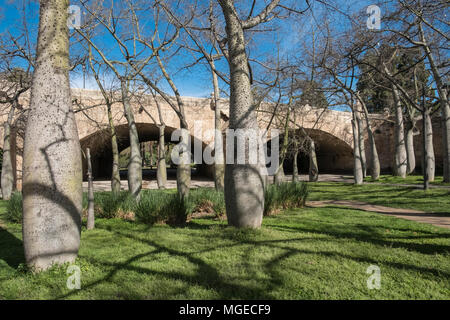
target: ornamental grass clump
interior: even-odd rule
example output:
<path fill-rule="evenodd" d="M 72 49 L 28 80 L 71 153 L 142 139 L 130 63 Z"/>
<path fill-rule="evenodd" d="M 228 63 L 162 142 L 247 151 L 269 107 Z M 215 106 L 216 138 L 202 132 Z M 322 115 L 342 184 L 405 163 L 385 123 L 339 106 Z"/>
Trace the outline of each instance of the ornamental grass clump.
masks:
<path fill-rule="evenodd" d="M 303 182 L 285 182 L 278 185 L 274 184 L 267 186 L 265 192 L 264 215 L 274 214 L 278 212 L 282 209 L 286 209 L 299 208 L 303 207 L 306 201 L 308 195 L 308 191 L 307 184 Z"/>

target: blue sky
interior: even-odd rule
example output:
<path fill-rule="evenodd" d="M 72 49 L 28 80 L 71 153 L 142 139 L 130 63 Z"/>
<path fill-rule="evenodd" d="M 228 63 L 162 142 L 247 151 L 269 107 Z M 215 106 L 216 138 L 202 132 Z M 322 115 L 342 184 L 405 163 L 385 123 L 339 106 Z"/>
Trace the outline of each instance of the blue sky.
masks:
<path fill-rule="evenodd" d="M 316 29 L 321 16 L 325 16 L 333 23 L 338 23 L 338 29 L 344 30 L 349 22 L 338 10 L 349 14 L 357 12 L 378 1 L 337 1 L 336 11 L 330 8 L 326 9 L 318 3 L 312 1 L 312 10 L 299 18 L 286 21 L 280 20 L 268 25 L 279 27 L 279 32 L 256 33 L 249 46 L 250 57 L 263 61 L 268 57 L 276 55 L 276 47 L 275 43 L 279 43 L 281 55 L 288 55 L 295 51 L 303 50 L 302 46 L 311 36 L 311 30 Z M 169 70 L 181 94 L 185 96 L 204 97 L 209 97 L 212 91 L 210 72 L 206 66 L 199 66 L 186 70 L 178 70 L 188 61 L 193 62 L 192 53 L 180 51 L 171 61 Z M 9 32 L 16 35 L 20 32 L 21 20 L 19 10 L 24 2 L 27 6 L 27 23 L 31 32 L 31 36 L 35 42 L 38 20 L 38 5 L 35 0 L 18 1 L 0 0 L 0 33 Z M 83 87 L 83 78 L 81 69 L 71 74 L 71 82 L 73 87 Z M 116 48 L 115 44 L 111 37 L 105 36 L 99 39 L 99 45 L 104 48 Z M 97 88 L 95 81 L 87 76 L 86 83 L 86 88 Z M 108 50 L 109 57 L 120 57 L 120 52 L 116 49 Z M 219 62 L 217 67 L 227 73 L 227 65 L 223 62 Z M 170 92 L 168 85 L 162 85 L 165 91 Z M 258 66 L 252 63 L 255 72 L 259 71 Z M 147 28 L 152 28 L 153 21 L 149 21 Z M 70 3 L 76 4 L 77 0 Z M 222 81 L 220 87 L 224 87 Z"/>

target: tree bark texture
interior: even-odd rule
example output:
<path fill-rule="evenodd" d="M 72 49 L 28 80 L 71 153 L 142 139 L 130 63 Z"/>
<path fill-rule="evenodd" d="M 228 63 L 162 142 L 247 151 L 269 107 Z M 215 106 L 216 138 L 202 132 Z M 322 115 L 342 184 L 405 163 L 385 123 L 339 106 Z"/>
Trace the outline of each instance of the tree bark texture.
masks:
<path fill-rule="evenodd" d="M 32 83 L 30 107 L 25 136 L 23 164 L 23 241 L 26 261 L 29 267 L 37 271 L 46 269 L 52 265 L 74 261 L 77 256 L 80 242 L 82 199 L 82 169 L 81 152 L 77 129 L 72 107 L 69 79 L 69 41 L 67 24 L 69 0 L 41 0 L 40 5 L 40 13 L 36 65 Z"/>

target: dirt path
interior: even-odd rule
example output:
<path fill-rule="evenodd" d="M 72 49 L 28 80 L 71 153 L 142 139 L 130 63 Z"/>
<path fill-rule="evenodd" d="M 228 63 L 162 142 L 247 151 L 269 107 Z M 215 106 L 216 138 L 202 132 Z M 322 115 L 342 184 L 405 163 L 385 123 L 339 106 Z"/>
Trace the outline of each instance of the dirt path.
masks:
<path fill-rule="evenodd" d="M 446 228 L 450 228 L 450 216 L 443 216 L 443 215 L 427 213 L 423 211 L 409 209 L 395 208 L 376 205 L 358 201 L 342 200 L 326 200 L 322 201 L 309 201 L 305 204 L 310 207 L 323 207 L 335 205 L 349 207 L 355 209 L 385 214 L 409 220 L 411 220 L 423 223 L 428 223 L 440 227 Z"/>

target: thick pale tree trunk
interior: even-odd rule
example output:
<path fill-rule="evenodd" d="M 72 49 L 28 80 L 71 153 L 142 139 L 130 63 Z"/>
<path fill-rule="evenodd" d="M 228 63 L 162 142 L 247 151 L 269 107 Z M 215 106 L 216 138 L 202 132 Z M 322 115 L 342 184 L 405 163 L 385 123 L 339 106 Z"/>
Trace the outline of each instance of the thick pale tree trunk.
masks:
<path fill-rule="evenodd" d="M 87 169 L 88 187 L 88 205 L 87 226 L 87 230 L 91 230 L 94 229 L 95 224 L 94 207 L 94 200 L 93 181 L 92 168 L 90 150 L 88 147 L 86 150 Z"/>
<path fill-rule="evenodd" d="M 112 192 L 116 194 L 120 193 L 121 185 L 120 181 L 119 160 L 119 152 L 117 140 L 117 136 L 114 124 L 112 112 L 110 103 L 107 103 L 107 111 L 109 123 L 111 137 L 112 157 L 112 167 L 111 188 Z"/>
<path fill-rule="evenodd" d="M 425 112 L 421 112 L 424 117 L 423 121 L 424 147 L 424 152 L 425 156 L 424 159 L 426 162 L 424 166 L 426 173 L 429 182 L 433 182 L 435 178 L 435 156 L 433 144 L 433 138 L 432 123 L 429 110 L 428 108 L 425 108 Z"/>
<path fill-rule="evenodd" d="M 8 114 L 7 120 L 4 124 L 3 150 L 3 155 L 1 177 L 1 182 L 2 200 L 9 200 L 13 191 L 14 187 L 14 182 L 15 178 L 12 160 L 11 147 L 11 124 L 13 120 L 15 110 L 17 101 L 14 101 Z"/>
<path fill-rule="evenodd" d="M 310 182 L 314 182 L 318 181 L 319 174 L 317 173 L 319 172 L 316 154 L 314 141 L 310 138 L 309 139 L 309 145 L 308 149 L 309 155 L 309 180 Z"/>
<path fill-rule="evenodd" d="M 26 261 L 29 267 L 37 271 L 46 269 L 52 265 L 74 261 L 77 256 L 80 242 L 82 199 L 82 169 L 81 152 L 77 129 L 72 107 L 69 79 L 69 41 L 67 24 L 69 0 L 42 0 L 40 4 L 40 15 L 36 63 L 32 83 L 30 108 L 25 135 L 23 165 L 23 241 Z"/>
<path fill-rule="evenodd" d="M 214 165 L 214 175 L 215 189 L 219 191 L 224 191 L 224 185 L 225 165 L 223 147 L 223 140 L 221 128 L 221 121 L 220 110 L 218 105 L 218 101 L 220 93 L 219 89 L 218 80 L 216 73 L 212 70 L 213 85 L 214 89 L 213 97 L 214 101 L 215 121 L 215 129 L 214 152 L 215 156 Z M 214 61 L 212 61 L 212 65 L 214 66 Z"/>
<path fill-rule="evenodd" d="M 127 82 L 125 79 L 121 79 L 121 87 L 123 104 L 124 108 L 124 112 L 128 123 L 130 146 L 130 159 L 128 165 L 128 185 L 129 191 L 135 199 L 139 201 L 142 184 L 142 160 L 140 152 L 140 146 L 138 134 L 133 112 L 131 108 Z"/>
<path fill-rule="evenodd" d="M 248 60 L 246 55 L 244 34 L 241 22 L 236 14 L 232 0 L 220 0 L 220 4 L 225 18 L 230 72 L 230 110 L 229 129 L 256 130 L 258 126 L 251 87 Z M 225 175 L 225 188 L 226 210 L 229 225 L 237 227 L 246 227 L 259 228 L 262 222 L 264 203 L 264 178 L 261 173 L 261 166 L 257 164 L 250 164 L 248 160 L 248 146 L 243 150 L 234 150 L 240 152 L 245 152 L 246 164 L 237 164 L 235 151 L 233 164 L 226 164 Z"/>
<path fill-rule="evenodd" d="M 359 144 L 360 140 L 358 136 L 359 135 L 358 124 L 355 118 L 354 112 L 353 111 L 352 130 L 353 134 L 354 150 L 354 178 L 355 184 L 359 185 L 363 183 L 363 176 L 360 151 Z"/>
<path fill-rule="evenodd" d="M 363 122 L 361 116 L 361 110 L 360 105 L 361 104 L 357 103 L 355 105 L 357 110 L 355 112 L 355 117 L 357 122 L 358 132 L 359 145 L 361 161 L 361 164 L 363 176 L 364 179 L 367 175 L 367 168 L 366 157 L 365 148 L 364 131 L 364 127 Z"/>
<path fill-rule="evenodd" d="M 357 92 L 358 102 L 362 104 L 361 105 L 364 112 L 364 114 L 366 122 L 366 128 L 368 136 L 369 147 L 371 152 L 371 156 L 370 169 L 372 180 L 378 180 L 380 175 L 380 165 L 378 153 L 374 136 L 373 132 L 371 128 L 369 118 L 369 114 L 366 106 L 363 101 L 361 100 Z"/>
<path fill-rule="evenodd" d="M 370 168 L 372 180 L 376 181 L 377 180 L 379 179 L 380 175 L 380 164 L 375 139 L 372 130 L 368 126 L 367 133 L 368 131 L 368 136 L 369 146 L 371 150 L 371 156 L 372 154 L 371 163 L 371 168 Z"/>
<path fill-rule="evenodd" d="M 395 143 L 394 166 L 394 175 L 404 178 L 406 177 L 407 167 L 407 156 L 405 144 L 404 129 L 404 122 L 402 106 L 398 90 L 395 86 L 392 86 L 392 90 L 394 99 L 395 117 Z"/>
<path fill-rule="evenodd" d="M 411 174 L 414 173 L 416 164 L 415 158 L 414 143 L 414 127 L 411 121 L 410 121 L 406 124 L 405 133 L 405 144 L 407 156 L 407 174 Z"/>
<path fill-rule="evenodd" d="M 159 130 L 158 150 L 157 171 L 157 180 L 158 188 L 163 190 L 166 186 L 167 180 L 166 159 L 165 161 L 166 156 L 165 151 L 165 125 L 163 124 L 158 126 Z"/>

